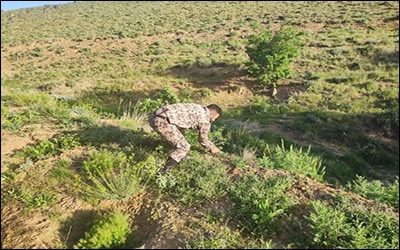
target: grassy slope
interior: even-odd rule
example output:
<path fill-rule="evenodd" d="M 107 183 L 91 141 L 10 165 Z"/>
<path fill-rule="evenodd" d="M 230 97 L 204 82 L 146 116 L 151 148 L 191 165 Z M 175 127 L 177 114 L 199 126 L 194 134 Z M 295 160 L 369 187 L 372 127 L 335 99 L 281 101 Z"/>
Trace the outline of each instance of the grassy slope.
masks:
<path fill-rule="evenodd" d="M 279 168 L 307 175 L 311 164 L 319 162 L 327 169 L 323 180 L 343 189 L 347 183 L 358 180 L 359 184 L 347 188 L 391 206 L 396 207 L 391 191 L 398 172 L 398 109 L 399 77 L 398 2 L 324 2 L 189 2 L 126 2 L 86 2 L 2 12 L 1 71 L 2 121 L 2 221 L 6 227 L 4 242 L 10 246 L 43 244 L 47 247 L 70 247 L 83 235 L 85 215 L 73 211 L 94 209 L 87 202 L 96 202 L 78 193 L 80 178 L 85 178 L 81 163 L 88 159 L 87 152 L 106 149 L 136 153 L 138 162 L 150 155 L 162 163 L 169 149 L 140 122 L 143 118 L 137 114 L 130 114 L 134 121 L 120 119 L 130 104 L 149 96 L 153 97 L 165 86 L 172 88 L 182 99 L 187 98 L 206 104 L 214 102 L 223 106 L 227 111 L 213 136 L 230 156 L 224 156 L 221 165 L 227 164 L 228 172 L 193 172 L 193 176 L 185 176 L 185 169 L 204 163 L 190 163 L 175 174 L 181 181 L 192 178 L 199 179 L 201 192 L 191 191 L 190 183 L 180 186 L 176 194 L 169 179 L 157 184 L 150 180 L 150 190 L 161 190 L 161 195 L 171 195 L 173 201 L 159 200 L 150 192 L 144 196 L 155 202 L 146 204 L 154 209 L 145 209 L 142 196 L 134 196 L 132 201 L 120 204 L 125 212 L 134 211 L 137 226 L 143 226 L 142 220 L 152 218 L 148 233 L 138 232 L 143 239 L 130 245 L 165 246 L 181 246 L 178 238 L 212 234 L 196 245 L 204 247 L 215 244 L 220 247 L 272 247 L 259 241 L 264 237 L 246 237 L 263 230 L 250 219 L 242 216 L 244 209 L 256 209 L 251 206 L 238 208 L 236 202 L 246 204 L 245 198 L 240 195 L 240 188 L 247 189 L 246 184 L 226 187 L 232 193 L 220 193 L 219 182 L 209 182 L 208 178 L 228 174 L 235 179 L 235 173 L 246 167 Z M 266 90 L 257 88 L 258 81 L 246 75 L 243 63 L 247 58 L 244 50 L 248 35 L 253 34 L 256 21 L 263 27 L 275 30 L 283 25 L 296 26 L 305 31 L 306 46 L 294 64 L 292 79 L 284 80 L 276 99 L 270 99 Z M 317 205 L 311 205 L 310 200 L 338 200 L 325 184 L 310 184 L 310 180 L 294 182 L 290 189 L 297 201 L 293 211 L 287 209 L 272 224 L 287 220 L 291 221 L 290 233 L 274 232 L 273 245 L 313 247 L 305 243 L 311 234 L 304 217 L 312 211 L 325 211 Z M 176 228 L 184 228 L 189 236 L 176 234 L 176 239 L 155 244 L 151 239 L 168 237 L 162 229 L 156 236 L 150 232 L 176 220 Z M 179 203 L 187 204 L 198 200 L 205 205 L 199 214 L 178 216 L 188 208 L 181 208 Z M 25 228 L 38 227 L 37 218 L 45 218 L 47 224 L 41 237 L 23 233 Z M 215 196 L 201 185 L 211 185 L 223 198 L 221 211 L 215 208 Z M 356 175 L 387 182 L 388 189 L 357 179 Z M 337 209 L 361 215 L 345 201 L 335 205 Z M 8 219 L 15 215 L 22 215 L 23 226 L 13 230 L 13 222 Z M 282 139 L 295 147 L 288 153 L 278 149 Z M 72 224 L 79 229 L 68 240 L 68 220 L 72 216 Z M 326 191 L 328 198 L 311 193 L 315 186 Z M 110 210 L 118 205 L 102 201 L 100 210 Z M 60 222 L 64 226 L 60 236 L 51 235 Z M 19 155 L 14 154 L 29 145 L 40 145 Z M 65 132 L 57 141 L 39 142 Z M 197 230 L 187 228 L 185 220 L 191 221 Z M 224 228 L 219 235 L 213 235 L 216 226 Z M 312 144 L 311 152 L 297 150 Z M 349 246 L 341 242 L 328 242 L 334 246 Z M 198 223 L 197 218 L 208 217 L 207 223 Z M 13 235 L 24 235 L 20 241 L 13 241 Z M 228 226 L 231 220 L 239 224 L 239 228 Z M 194 153 L 202 152 L 198 145 L 192 148 Z M 219 245 L 218 238 L 232 245 Z M 168 215 L 167 210 L 179 210 L 176 214 Z M 31 244 L 29 239 L 36 237 L 40 240 Z M 96 126 L 100 119 L 108 125 Z M 301 227 L 305 234 L 295 234 Z M 274 148 L 269 154 L 265 147 Z M 238 237 L 229 238 L 231 232 Z M 242 236 L 236 229 L 245 231 Z"/>

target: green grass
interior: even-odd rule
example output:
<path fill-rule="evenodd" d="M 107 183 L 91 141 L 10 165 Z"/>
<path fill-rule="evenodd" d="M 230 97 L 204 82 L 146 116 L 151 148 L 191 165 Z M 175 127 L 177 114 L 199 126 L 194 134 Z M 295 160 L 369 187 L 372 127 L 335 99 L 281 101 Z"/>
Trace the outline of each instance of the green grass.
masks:
<path fill-rule="evenodd" d="M 303 152 L 302 148 L 296 150 L 292 144 L 287 150 L 283 142 L 282 141 L 282 146 L 277 146 L 274 148 L 267 147 L 264 155 L 260 160 L 261 166 L 268 168 L 282 169 L 313 177 L 314 178 L 322 182 L 324 179 L 325 169 L 322 165 L 322 161 L 319 157 L 311 155 L 311 147 L 308 148 L 308 150 Z"/>

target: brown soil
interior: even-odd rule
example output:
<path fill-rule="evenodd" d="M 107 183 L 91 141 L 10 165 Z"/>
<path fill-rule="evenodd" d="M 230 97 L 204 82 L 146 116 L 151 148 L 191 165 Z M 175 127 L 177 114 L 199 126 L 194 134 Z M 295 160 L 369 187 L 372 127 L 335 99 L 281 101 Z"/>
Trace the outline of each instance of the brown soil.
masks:
<path fill-rule="evenodd" d="M 7 169 L 10 164 L 21 163 L 19 159 L 14 157 L 15 153 L 28 145 L 32 145 L 44 139 L 48 139 L 54 137 L 57 133 L 51 125 L 47 124 L 32 124 L 21 129 L 24 135 L 17 135 L 12 133 L 5 130 L 1 130 L 1 139 L 2 137 L 1 146 L 1 171 L 2 173 L 7 170 Z M 32 133 L 28 131 L 28 127 L 33 129 Z"/>

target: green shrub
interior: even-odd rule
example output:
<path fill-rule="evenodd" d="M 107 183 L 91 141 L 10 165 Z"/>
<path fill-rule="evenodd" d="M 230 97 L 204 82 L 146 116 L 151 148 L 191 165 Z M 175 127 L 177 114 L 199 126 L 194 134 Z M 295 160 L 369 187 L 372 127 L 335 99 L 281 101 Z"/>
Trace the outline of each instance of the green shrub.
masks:
<path fill-rule="evenodd" d="M 233 185 L 229 191 L 229 197 L 234 205 L 234 209 L 232 213 L 233 218 L 241 224 L 247 231 L 261 235 L 266 234 L 273 234 L 279 232 L 279 229 L 284 219 L 288 217 L 288 212 L 292 206 L 296 203 L 294 199 L 288 196 L 285 192 L 292 182 L 291 178 L 274 177 L 266 178 L 250 175 L 252 176 L 246 176 Z"/>
<path fill-rule="evenodd" d="M 224 134 L 224 132 L 226 128 L 224 125 L 220 126 L 216 124 L 213 124 L 211 130 L 208 135 L 208 138 L 213 142 L 216 147 L 222 148 L 226 145 L 228 140 Z M 191 151 L 196 150 L 200 152 L 204 152 L 205 149 L 200 145 L 199 140 L 199 132 L 195 130 L 188 129 L 184 131 L 184 133 L 185 137 L 191 146 Z"/>
<path fill-rule="evenodd" d="M 194 156 L 194 159 L 183 161 L 179 164 L 179 166 L 171 170 L 171 179 L 167 180 L 169 185 L 165 186 L 164 189 L 171 194 L 182 203 L 186 205 L 203 204 L 220 199 L 226 192 L 226 186 L 229 180 L 227 172 L 226 166 L 218 162 L 204 160 Z"/>
<path fill-rule="evenodd" d="M 278 145 L 272 148 L 267 146 L 263 157 L 259 161 L 260 165 L 264 167 L 272 168 L 277 169 L 282 169 L 294 172 L 305 175 L 309 175 L 315 178 L 320 181 L 323 181 L 325 172 L 325 168 L 321 167 L 322 165 L 322 160 L 317 156 L 312 156 L 310 152 L 312 147 L 309 147 L 307 151 L 303 151 L 302 147 L 301 149 L 295 149 L 292 144 L 289 149 L 286 149 L 283 140 L 281 146 Z"/>
<path fill-rule="evenodd" d="M 246 48 L 246 52 L 250 59 L 246 64 L 248 72 L 259 79 L 262 85 L 271 85 L 276 86 L 279 79 L 286 78 L 291 75 L 290 64 L 299 54 L 299 49 L 301 45 L 297 30 L 293 28 L 282 28 L 273 35 L 271 31 L 267 30 L 258 35 L 252 35 L 249 39 L 249 43 Z"/>
<path fill-rule="evenodd" d="M 128 216 L 123 214 L 120 212 L 113 212 L 95 221 L 88 232 L 85 233 L 85 238 L 81 239 L 78 244 L 74 246 L 74 249 L 115 249 L 122 248 L 125 243 L 129 233 L 131 232 L 130 225 L 128 221 Z"/>
<path fill-rule="evenodd" d="M 214 143 L 214 145 L 221 148 L 225 146 L 227 144 L 228 140 L 224 134 L 225 129 L 226 131 L 226 126 L 223 125 L 219 126 L 215 124 L 216 125 L 213 125 L 210 132 L 208 136 L 210 140 Z"/>
<path fill-rule="evenodd" d="M 384 186 L 382 182 L 377 180 L 370 182 L 364 177 L 358 175 L 357 178 L 353 183 L 347 185 L 348 189 L 361 195 L 366 198 L 374 200 L 388 204 L 397 208 L 399 208 L 399 181 L 398 179 L 392 184 L 388 186 Z"/>
<path fill-rule="evenodd" d="M 338 249 L 342 248 L 353 249 L 397 249 L 399 246 L 399 223 L 398 216 L 387 213 L 369 209 L 362 208 L 346 197 L 342 197 L 342 203 L 336 207 L 332 207 L 324 204 L 318 201 L 312 203 L 314 210 L 308 218 L 312 232 L 312 238 L 316 248 Z"/>
<path fill-rule="evenodd" d="M 178 96 L 172 89 L 168 87 L 164 87 L 164 89 L 158 93 L 158 95 L 154 98 L 156 99 L 147 98 L 142 101 L 138 103 L 138 107 L 139 111 L 149 113 L 151 113 L 155 111 L 160 107 L 166 105 L 176 103 L 178 103 L 182 101 Z"/>
<path fill-rule="evenodd" d="M 350 241 L 348 232 L 351 227 L 346 221 L 346 216 L 344 212 L 338 210 L 325 205 L 318 201 L 312 204 L 315 211 L 310 214 L 309 219 L 311 223 L 311 227 L 314 233 L 314 243 L 327 249 L 332 248 L 337 248 L 338 245 L 347 244 L 344 242 Z"/>
<path fill-rule="evenodd" d="M 201 68 L 207 68 L 211 66 L 212 66 L 213 62 L 211 58 L 207 55 L 208 56 L 198 58 L 196 64 L 197 62 L 197 65 Z"/>
<path fill-rule="evenodd" d="M 240 157 L 235 157 L 235 158 L 231 160 L 232 164 L 236 167 L 241 168 L 247 168 L 248 164 L 248 162 L 244 159 Z"/>

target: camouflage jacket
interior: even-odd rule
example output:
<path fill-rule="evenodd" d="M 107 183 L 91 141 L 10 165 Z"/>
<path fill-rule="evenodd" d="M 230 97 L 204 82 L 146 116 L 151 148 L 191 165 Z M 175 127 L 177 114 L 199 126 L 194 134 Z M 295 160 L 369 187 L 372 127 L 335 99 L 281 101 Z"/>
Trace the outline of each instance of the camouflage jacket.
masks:
<path fill-rule="evenodd" d="M 187 128 L 199 130 L 199 141 L 202 146 L 209 149 L 215 145 L 209 140 L 208 136 L 211 126 L 210 116 L 210 112 L 208 108 L 202 105 L 191 103 L 179 103 L 165 106 L 158 109 L 155 113 L 158 116 L 166 117 L 168 119 L 169 123 L 175 125 L 180 128 L 186 129 Z"/>

